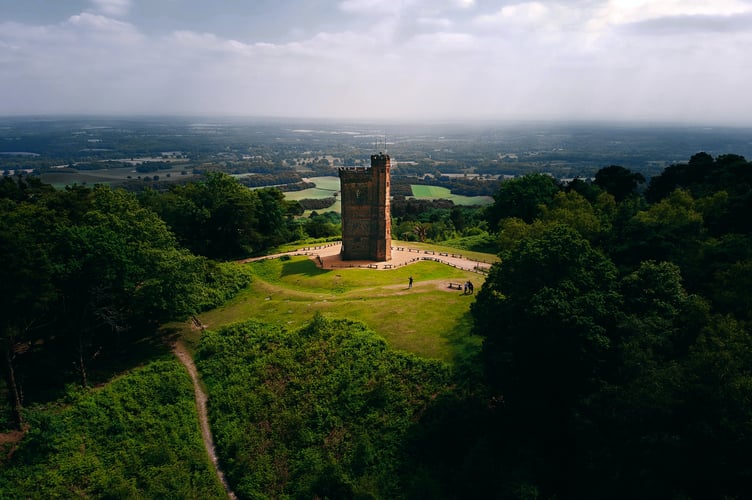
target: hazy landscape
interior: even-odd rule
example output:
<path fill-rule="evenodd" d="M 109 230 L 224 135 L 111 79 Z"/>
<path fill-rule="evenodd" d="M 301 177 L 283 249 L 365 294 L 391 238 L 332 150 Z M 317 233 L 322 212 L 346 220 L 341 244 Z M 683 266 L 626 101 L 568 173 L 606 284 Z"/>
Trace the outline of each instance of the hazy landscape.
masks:
<path fill-rule="evenodd" d="M 0 0 L 0 498 L 6 499 L 462 499 L 745 499 L 752 489 L 752 149 L 752 64 L 752 2 L 748 0 L 346 0 L 296 1 Z M 375 225 L 343 213 L 339 168 L 366 167 L 377 152 L 390 156 L 389 205 L 376 204 L 380 232 L 392 235 L 389 261 L 344 261 L 340 248 Z M 357 197 L 377 183 L 356 175 L 343 193 Z"/>
<path fill-rule="evenodd" d="M 129 181 L 158 178 L 164 182 L 180 181 L 197 170 L 215 167 L 237 175 L 294 172 L 304 178 L 326 174 L 336 176 L 336 166 L 366 165 L 370 154 L 385 149 L 394 159 L 393 176 L 422 178 L 427 175 L 498 177 L 536 172 L 548 173 L 558 178 L 592 177 L 598 169 L 610 165 L 620 165 L 650 177 L 700 151 L 715 155 L 732 152 L 744 156 L 752 155 L 752 128 L 600 123 L 573 123 L 425 122 L 373 123 L 214 118 L 123 118 L 7 117 L 0 120 L 0 166 L 7 176 L 17 170 L 32 171 L 54 185 L 106 183 L 118 185 Z"/>
<path fill-rule="evenodd" d="M 750 164 L 748 128 L 455 124 L 397 126 L 265 120 L 159 118 L 4 118 L 0 193 L 3 272 L 1 326 L 3 358 L 0 496 L 82 497 L 283 498 L 457 498 L 466 497 L 537 498 L 564 493 L 583 498 L 628 497 L 652 491 L 701 497 L 746 491 L 746 460 L 737 457 L 746 442 L 750 406 L 746 403 L 750 354 Z M 384 150 L 395 158 L 391 186 L 393 245 L 416 255 L 401 265 L 325 268 L 318 254 L 341 239 L 338 167 L 367 166 L 371 153 Z M 486 267 L 455 268 L 441 261 L 440 255 L 460 255 Z M 567 465 L 573 452 L 583 457 L 577 466 Z M 472 281 L 478 293 L 461 288 Z"/>

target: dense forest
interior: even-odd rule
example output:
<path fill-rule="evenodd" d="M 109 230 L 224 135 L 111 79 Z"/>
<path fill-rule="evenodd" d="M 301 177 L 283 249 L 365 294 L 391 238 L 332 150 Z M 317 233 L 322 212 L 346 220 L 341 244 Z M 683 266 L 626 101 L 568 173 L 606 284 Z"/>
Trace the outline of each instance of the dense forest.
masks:
<path fill-rule="evenodd" d="M 255 322 L 204 334 L 195 358 L 213 402 L 209 410 L 222 464 L 235 491 L 244 498 L 744 498 L 752 488 L 752 403 L 752 165 L 742 156 L 697 154 L 649 179 L 616 164 L 599 170 L 592 181 L 580 179 L 565 183 L 539 172 L 503 181 L 488 209 L 468 209 L 437 204 L 401 205 L 392 234 L 418 239 L 475 242 L 500 254 L 471 307 L 474 332 L 484 339 L 478 356 L 450 366 L 393 352 L 364 325 L 317 317 L 301 331 L 288 331 Z M 277 189 L 248 190 L 226 174 L 211 173 L 203 181 L 135 194 L 102 186 L 56 190 L 30 177 L 4 177 L 0 183 L 0 308 L 0 342 L 7 427 L 29 430 L 0 476 L 0 493 L 9 497 L 33 496 L 35 483 L 46 496 L 221 496 L 221 490 L 198 461 L 174 472 L 176 441 L 189 427 L 165 428 L 162 442 L 125 456 L 103 444 L 111 437 L 122 444 L 133 439 L 123 407 L 136 405 L 130 398 L 163 399 L 165 407 L 186 405 L 187 378 L 178 374 L 172 361 L 132 373 L 96 393 L 84 389 L 108 380 L 127 347 L 156 336 L 156 325 L 220 305 L 250 283 L 250 275 L 228 260 L 262 253 L 279 244 L 320 233 L 336 234 L 338 220 L 318 215 L 300 220 L 300 207 L 285 201 Z M 66 448 L 81 459 L 79 434 L 89 440 L 99 462 L 54 461 Z M 101 407 L 111 416 L 103 434 L 74 427 L 87 419 L 105 423 Z M 40 413 L 33 402 L 60 400 L 59 418 Z M 198 453 L 192 436 L 179 456 Z M 148 471 L 130 478 L 127 470 Z"/>
<path fill-rule="evenodd" d="M 545 176 L 528 176 L 504 183 L 488 216 L 497 227 L 502 260 L 492 271 L 472 308 L 476 331 L 485 337 L 482 351 L 485 391 L 477 395 L 475 416 L 457 415 L 457 401 L 436 416 L 436 434 L 458 426 L 457 419 L 474 421 L 476 425 L 463 425 L 465 438 L 444 457 L 463 457 L 443 463 L 426 453 L 447 496 L 462 496 L 470 483 L 479 495 L 515 497 L 626 498 L 746 498 L 752 486 L 752 463 L 749 454 L 752 419 L 752 345 L 750 289 L 752 282 L 752 165 L 740 156 L 726 155 L 714 158 L 702 152 L 652 178 L 643 195 L 637 194 L 643 178 L 617 166 L 602 169 L 592 185 L 578 182 L 563 188 Z"/>
<path fill-rule="evenodd" d="M 152 336 L 158 324 L 220 305 L 250 282 L 246 271 L 222 259 L 259 252 L 284 238 L 286 206 L 278 190 L 248 190 L 225 174 L 215 174 L 198 183 L 175 187 L 166 193 L 144 192 L 140 200 L 133 194 L 103 186 L 55 190 L 34 178 L 4 177 L 0 183 L 0 259 L 3 264 L 0 279 L 0 345 L 5 390 L 16 426 L 23 424 L 23 399 L 33 401 L 45 391 L 61 389 L 65 383 L 76 379 L 83 387 L 98 382 L 91 372 L 114 362 L 113 358 L 136 339 Z"/>

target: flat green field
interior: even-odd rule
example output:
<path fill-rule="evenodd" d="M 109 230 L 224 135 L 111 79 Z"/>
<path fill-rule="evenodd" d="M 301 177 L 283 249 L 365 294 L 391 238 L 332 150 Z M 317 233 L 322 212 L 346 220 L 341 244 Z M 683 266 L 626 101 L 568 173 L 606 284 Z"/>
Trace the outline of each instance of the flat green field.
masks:
<path fill-rule="evenodd" d="M 436 186 L 420 185 L 411 185 L 412 193 L 415 198 L 420 199 L 447 199 L 452 201 L 456 205 L 488 205 L 493 203 L 493 198 L 485 196 L 467 196 L 452 194 L 448 188 Z"/>
<path fill-rule="evenodd" d="M 62 169 L 59 171 L 50 171 L 41 175 L 41 180 L 54 186 L 59 187 L 75 184 L 118 184 L 130 179 L 137 180 L 139 176 L 153 178 L 156 174 L 161 180 L 168 181 L 172 180 L 175 181 L 191 177 L 190 172 L 186 175 L 181 174 L 187 167 L 183 164 L 176 164 L 173 168 L 155 171 L 156 172 L 142 173 L 136 172 L 135 168 L 119 168 L 92 170 L 86 170 L 74 171 L 67 169 Z M 166 176 L 170 173 L 170 177 Z"/>
<path fill-rule="evenodd" d="M 313 182 L 317 187 L 298 191 L 285 192 L 285 198 L 289 200 L 314 199 L 319 199 L 331 197 L 340 190 L 340 182 L 338 177 L 328 176 L 324 177 L 316 177 L 303 179 L 306 181 Z"/>
<path fill-rule="evenodd" d="M 484 196 L 474 196 L 474 197 L 452 194 L 448 188 L 435 186 L 419 185 L 411 185 L 412 193 L 415 198 L 420 199 L 447 199 L 452 201 L 457 205 L 469 206 L 480 205 L 487 205 L 493 203 L 493 198 Z M 289 200 L 316 199 L 331 197 L 340 190 L 340 182 L 338 177 L 330 176 L 306 178 L 304 180 L 315 183 L 316 187 L 299 191 L 285 192 L 285 198 Z M 317 212 L 328 211 L 341 212 L 341 206 L 339 197 L 335 204 L 323 210 Z"/>
<path fill-rule="evenodd" d="M 471 323 L 469 308 L 475 297 L 447 287 L 449 283 L 462 283 L 470 279 L 479 289 L 485 277 L 434 262 L 421 262 L 393 270 L 350 269 L 322 270 L 306 257 L 294 257 L 288 260 L 275 259 L 249 263 L 254 272 L 254 280 L 250 288 L 225 306 L 199 315 L 200 321 L 210 329 L 233 323 L 252 319 L 296 329 L 308 323 L 317 311 L 330 318 L 345 318 L 364 322 L 396 349 L 411 352 L 424 357 L 452 362 L 476 353 L 480 345 L 480 338 L 470 335 Z M 189 340 L 195 340 L 197 332 L 190 332 L 187 324 L 178 327 Z M 414 276 L 413 289 L 408 289 L 408 276 Z"/>

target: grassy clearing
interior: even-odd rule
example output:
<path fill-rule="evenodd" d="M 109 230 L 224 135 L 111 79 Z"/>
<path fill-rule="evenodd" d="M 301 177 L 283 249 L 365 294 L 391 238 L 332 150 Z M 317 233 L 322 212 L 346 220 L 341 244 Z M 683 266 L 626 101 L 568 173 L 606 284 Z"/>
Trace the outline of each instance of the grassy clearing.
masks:
<path fill-rule="evenodd" d="M 331 318 L 345 318 L 364 322 L 387 341 L 392 348 L 417 354 L 422 357 L 451 361 L 475 352 L 481 340 L 470 335 L 469 307 L 474 297 L 463 295 L 460 291 L 448 289 L 448 282 L 473 281 L 477 288 L 484 277 L 434 262 L 421 262 L 393 270 L 344 269 L 322 270 L 306 257 L 294 257 L 286 261 L 278 259 L 249 263 L 254 275 L 254 281 L 250 288 L 222 307 L 199 315 L 201 322 L 213 329 L 236 322 L 252 319 L 293 329 L 305 326 L 318 311 Z M 408 278 L 411 274 L 415 280 L 412 290 L 407 289 Z M 187 323 L 183 328 L 186 333 L 191 330 Z"/>

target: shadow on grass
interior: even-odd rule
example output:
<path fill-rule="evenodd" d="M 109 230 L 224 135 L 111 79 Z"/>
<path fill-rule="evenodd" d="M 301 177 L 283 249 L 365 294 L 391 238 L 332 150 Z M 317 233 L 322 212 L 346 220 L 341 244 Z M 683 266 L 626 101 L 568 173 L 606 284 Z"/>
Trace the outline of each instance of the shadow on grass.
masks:
<path fill-rule="evenodd" d="M 471 333 L 473 322 L 472 314 L 468 311 L 463 314 L 457 321 L 457 327 L 448 334 L 444 336 L 450 344 L 453 356 L 452 361 L 455 372 L 473 380 L 478 380 L 481 375 L 479 358 L 482 346 L 482 338 Z"/>
<path fill-rule="evenodd" d="M 281 274 L 281 277 L 292 276 L 297 275 L 311 277 L 318 276 L 329 273 L 331 271 L 319 268 L 313 261 L 309 259 L 303 260 L 289 260 L 283 263 Z"/>

